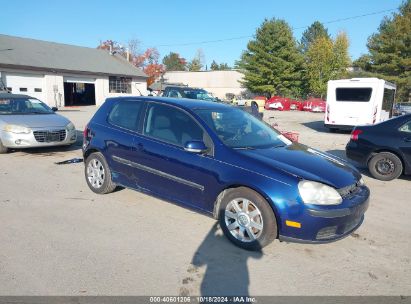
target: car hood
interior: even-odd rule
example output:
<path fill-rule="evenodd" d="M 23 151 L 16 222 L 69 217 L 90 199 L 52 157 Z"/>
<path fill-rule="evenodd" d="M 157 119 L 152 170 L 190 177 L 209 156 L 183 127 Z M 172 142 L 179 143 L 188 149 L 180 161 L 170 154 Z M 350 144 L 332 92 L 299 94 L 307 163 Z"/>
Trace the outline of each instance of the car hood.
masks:
<path fill-rule="evenodd" d="M 58 127 L 65 127 L 70 121 L 66 118 L 57 114 L 28 114 L 24 115 L 1 115 L 0 120 L 7 124 L 12 124 L 24 126 L 30 128 Z"/>
<path fill-rule="evenodd" d="M 238 153 L 258 161 L 268 170 L 272 169 L 283 171 L 303 179 L 317 181 L 338 188 L 342 188 L 354 184 L 360 179 L 361 175 L 356 169 L 344 161 L 327 153 L 322 152 L 300 144 L 294 143 L 284 147 L 249 150 L 238 150 Z"/>

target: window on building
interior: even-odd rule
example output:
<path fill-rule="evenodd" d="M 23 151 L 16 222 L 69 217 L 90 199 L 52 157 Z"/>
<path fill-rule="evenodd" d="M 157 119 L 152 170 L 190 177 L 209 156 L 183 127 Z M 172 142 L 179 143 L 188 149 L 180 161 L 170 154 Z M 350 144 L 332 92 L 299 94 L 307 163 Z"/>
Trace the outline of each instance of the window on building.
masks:
<path fill-rule="evenodd" d="M 27 88 L 19 88 L 19 91 L 22 92 L 27 92 Z"/>
<path fill-rule="evenodd" d="M 34 88 L 34 92 L 42 92 L 42 89 L 40 88 Z"/>
<path fill-rule="evenodd" d="M 131 94 L 131 83 L 132 79 L 128 77 L 122 77 L 110 76 L 109 79 L 109 92 L 112 93 L 127 93 Z"/>

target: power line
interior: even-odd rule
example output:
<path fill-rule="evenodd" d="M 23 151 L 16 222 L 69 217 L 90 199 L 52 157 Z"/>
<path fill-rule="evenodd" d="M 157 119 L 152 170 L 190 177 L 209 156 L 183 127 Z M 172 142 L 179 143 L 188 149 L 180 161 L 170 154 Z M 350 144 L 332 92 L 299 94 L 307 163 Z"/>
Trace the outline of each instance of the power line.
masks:
<path fill-rule="evenodd" d="M 213 40 L 209 40 L 194 42 L 185 43 L 171 44 L 165 44 L 154 46 L 157 47 L 166 47 L 185 46 L 214 43 L 229 41 L 245 39 L 246 38 L 251 38 L 255 36 L 253 35 L 244 35 L 246 36 L 242 36 L 220 39 Z M 398 9 L 386 9 L 388 10 L 384 10 L 365 14 L 343 18 L 327 21 L 321 23 L 326 24 L 328 24 L 340 22 L 350 20 L 361 18 L 369 16 L 376 15 L 380 14 L 397 10 Z M 309 27 L 309 24 L 308 26 L 304 26 L 295 28 L 292 28 L 292 30 L 296 30 L 303 29 Z"/>

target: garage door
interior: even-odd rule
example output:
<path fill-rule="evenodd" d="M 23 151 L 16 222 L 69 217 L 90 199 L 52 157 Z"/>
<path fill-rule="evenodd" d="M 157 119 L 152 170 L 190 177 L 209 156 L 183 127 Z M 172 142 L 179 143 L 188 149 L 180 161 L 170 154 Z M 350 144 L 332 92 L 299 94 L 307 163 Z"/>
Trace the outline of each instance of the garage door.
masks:
<path fill-rule="evenodd" d="M 12 93 L 17 94 L 25 94 L 39 99 L 44 101 L 45 86 L 44 85 L 44 75 L 19 74 L 5 73 L 5 84 L 7 88 L 11 89 Z"/>

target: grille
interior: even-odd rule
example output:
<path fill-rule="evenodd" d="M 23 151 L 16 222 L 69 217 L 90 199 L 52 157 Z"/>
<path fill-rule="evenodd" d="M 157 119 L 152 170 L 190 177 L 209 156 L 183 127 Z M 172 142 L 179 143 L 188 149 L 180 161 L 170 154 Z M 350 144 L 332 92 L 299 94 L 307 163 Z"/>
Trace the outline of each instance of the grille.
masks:
<path fill-rule="evenodd" d="M 41 143 L 48 142 L 60 142 L 65 140 L 66 136 L 66 130 L 62 129 L 64 130 L 54 130 L 38 131 L 34 131 L 34 136 L 37 142 L 43 142 Z"/>

